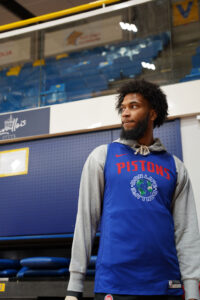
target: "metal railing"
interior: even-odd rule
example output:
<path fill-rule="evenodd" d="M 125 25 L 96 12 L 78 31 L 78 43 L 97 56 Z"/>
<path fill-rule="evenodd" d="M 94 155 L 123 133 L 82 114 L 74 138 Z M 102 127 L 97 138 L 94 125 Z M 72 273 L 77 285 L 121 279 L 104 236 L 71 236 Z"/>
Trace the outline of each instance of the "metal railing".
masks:
<path fill-rule="evenodd" d="M 94 8 L 100 7 L 105 5 L 117 2 L 120 2 L 120 0 L 100 0 L 98 1 L 97 1 L 82 5 L 63 10 L 56 12 L 51 13 L 24 20 L 11 23 L 0 26 L 0 31 L 4 31 L 11 30 L 17 28 L 24 27 L 28 25 L 46 21 L 58 18 L 77 13 L 90 10 Z"/>

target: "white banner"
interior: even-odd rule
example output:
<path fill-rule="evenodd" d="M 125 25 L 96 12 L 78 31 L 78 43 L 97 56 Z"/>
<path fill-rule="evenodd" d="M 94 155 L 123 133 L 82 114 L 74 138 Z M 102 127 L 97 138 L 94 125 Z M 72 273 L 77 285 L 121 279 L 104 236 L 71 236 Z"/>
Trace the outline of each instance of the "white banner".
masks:
<path fill-rule="evenodd" d="M 30 59 L 30 53 L 31 39 L 32 38 L 29 37 L 25 38 L 17 40 L 4 43 L 0 43 L 0 65 L 10 64 L 11 63 L 15 63 L 28 60 Z"/>
<path fill-rule="evenodd" d="M 86 48 L 92 46 L 97 46 L 97 45 L 115 41 L 122 39 L 122 31 L 118 23 L 121 22 L 122 18 L 121 16 L 115 16 L 115 17 L 104 19 L 99 21 L 91 22 L 85 25 L 78 26 L 45 34 L 45 48 L 44 52 L 45 56 L 53 55 L 67 51 L 76 50 L 83 48 Z"/>

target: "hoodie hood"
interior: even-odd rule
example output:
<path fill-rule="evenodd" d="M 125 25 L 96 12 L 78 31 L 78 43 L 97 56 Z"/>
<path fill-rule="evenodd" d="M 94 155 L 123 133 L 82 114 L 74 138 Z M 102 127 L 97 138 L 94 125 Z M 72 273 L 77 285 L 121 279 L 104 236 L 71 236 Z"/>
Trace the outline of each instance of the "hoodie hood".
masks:
<path fill-rule="evenodd" d="M 147 155 L 151 152 L 157 152 L 166 151 L 166 149 L 161 142 L 160 139 L 156 138 L 154 139 L 154 143 L 152 145 L 148 146 L 144 145 L 140 145 L 136 140 L 130 140 L 120 139 L 120 138 L 114 141 L 115 142 L 121 143 L 127 145 L 133 149 L 135 150 L 135 154 L 139 153 L 139 154 L 143 155 Z"/>

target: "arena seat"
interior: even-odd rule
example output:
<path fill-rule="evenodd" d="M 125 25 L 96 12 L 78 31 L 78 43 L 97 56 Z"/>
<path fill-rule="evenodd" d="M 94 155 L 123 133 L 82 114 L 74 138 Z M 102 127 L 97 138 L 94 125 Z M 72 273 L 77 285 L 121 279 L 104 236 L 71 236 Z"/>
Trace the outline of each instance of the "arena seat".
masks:
<path fill-rule="evenodd" d="M 39 88 L 36 86 L 26 86 L 23 91 L 24 93 L 22 99 L 21 98 L 21 103 L 20 108 L 23 109 L 33 108 L 38 106 L 39 96 Z"/>
<path fill-rule="evenodd" d="M 88 76 L 87 76 L 84 78 L 86 83 L 87 88 L 92 89 L 94 91 L 106 90 L 108 87 L 107 81 L 104 76 L 103 76 L 99 74 L 98 75 Z"/>
<path fill-rule="evenodd" d="M 0 278 L 8 278 L 15 277 L 17 275 L 18 271 L 19 270 L 13 269 L 5 269 L 7 270 L 0 271 Z"/>
<path fill-rule="evenodd" d="M 12 269 L 19 269 L 20 265 L 20 261 L 19 260 L 11 259 L 7 259 L 1 258 L 0 261 L 0 270 L 9 269 L 7 268 Z"/>
<path fill-rule="evenodd" d="M 197 74 L 195 75 L 200 74 L 200 67 L 198 68 L 192 68 L 190 74 Z"/>
<path fill-rule="evenodd" d="M 80 89 L 85 89 L 86 87 L 85 78 L 79 77 L 81 78 L 68 79 L 66 82 L 66 91 L 76 91 L 77 89 L 82 90 Z"/>
<path fill-rule="evenodd" d="M 93 91 L 90 89 L 84 88 L 86 89 L 78 90 L 70 91 L 66 91 L 67 102 L 80 100 L 84 99 L 91 98 L 92 94 Z"/>
<path fill-rule="evenodd" d="M 20 260 L 20 264 L 24 267 L 26 267 L 34 269 L 55 269 L 64 268 L 69 266 L 70 260 L 69 258 L 59 257 L 53 257 L 43 256 L 41 257 L 31 257 L 25 258 Z"/>
<path fill-rule="evenodd" d="M 192 55 L 192 68 L 190 72 L 191 73 L 185 76 L 185 77 L 180 80 L 180 82 L 184 82 L 189 81 L 196 80 L 200 79 L 200 54 L 199 50 L 200 52 L 200 47 L 197 47 L 196 49 L 196 53 L 193 57 Z"/>
<path fill-rule="evenodd" d="M 20 264 L 19 260 L 9 259 L 0 259 L 0 278 L 5 277 L 9 278 L 12 277 L 16 276 L 17 273 L 20 268 Z"/>
<path fill-rule="evenodd" d="M 131 60 L 129 56 L 122 56 L 124 57 L 119 57 L 115 59 L 114 59 L 113 63 L 119 65 L 121 68 L 125 66 L 129 66 L 131 62 Z"/>
<path fill-rule="evenodd" d="M 68 276 L 69 274 L 69 266 L 70 260 L 69 258 L 59 257 L 32 257 L 28 258 L 20 259 L 20 263 L 22 267 L 19 271 L 13 272 L 13 276 L 15 276 L 20 279 L 30 277 L 53 277 Z M 96 263 L 97 256 L 91 256 L 86 275 L 89 276 L 93 276 L 95 275 L 95 271 Z M 0 278 L 1 276 L 1 270 L 0 272 Z"/>
<path fill-rule="evenodd" d="M 17 273 L 16 277 L 20 279 L 20 278 L 31 277 L 55 277 L 66 276 L 70 273 L 69 272 L 68 268 L 52 269 L 31 269 L 27 267 L 24 267 Z"/>
<path fill-rule="evenodd" d="M 200 52 L 200 46 L 198 46 L 196 50 L 196 53 L 199 54 Z"/>
<path fill-rule="evenodd" d="M 48 91 L 44 91 L 40 93 L 41 97 L 42 104 L 44 105 L 48 105 L 65 102 L 66 100 L 65 85 L 64 83 L 60 83 L 60 84 L 51 85 Z"/>
<path fill-rule="evenodd" d="M 189 81 L 198 80 L 200 79 L 200 74 L 195 74 L 197 75 L 187 75 L 183 78 L 179 81 L 181 82 L 185 82 Z"/>
<path fill-rule="evenodd" d="M 199 53 L 194 56 L 192 56 L 192 65 L 195 69 L 196 68 L 200 67 L 200 53 Z"/>
<path fill-rule="evenodd" d="M 104 78 L 108 81 L 112 81 L 118 79 L 122 78 L 121 77 L 121 66 L 119 65 L 115 65 L 112 63 L 107 65 L 103 68 L 101 68 L 101 74 L 103 74 Z"/>
<path fill-rule="evenodd" d="M 122 67 L 122 72 L 124 77 L 134 78 L 134 77 L 142 72 L 142 66 L 140 62 L 132 62 L 127 66 Z"/>

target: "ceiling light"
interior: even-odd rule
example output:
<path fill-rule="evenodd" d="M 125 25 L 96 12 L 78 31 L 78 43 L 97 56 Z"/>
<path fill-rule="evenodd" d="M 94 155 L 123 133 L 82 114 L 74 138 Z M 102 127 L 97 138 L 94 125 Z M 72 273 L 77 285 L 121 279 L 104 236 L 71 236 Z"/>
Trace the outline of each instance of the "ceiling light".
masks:
<path fill-rule="evenodd" d="M 142 67 L 145 68 L 149 69 L 154 70 L 156 69 L 155 65 L 147 62 L 141 62 Z"/>
<path fill-rule="evenodd" d="M 126 23 L 122 22 L 119 23 L 119 24 L 122 30 L 126 30 L 130 31 L 137 32 L 138 30 L 135 24 Z"/>

